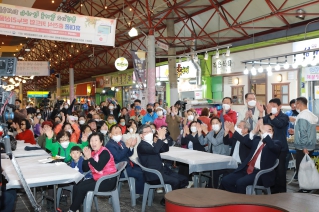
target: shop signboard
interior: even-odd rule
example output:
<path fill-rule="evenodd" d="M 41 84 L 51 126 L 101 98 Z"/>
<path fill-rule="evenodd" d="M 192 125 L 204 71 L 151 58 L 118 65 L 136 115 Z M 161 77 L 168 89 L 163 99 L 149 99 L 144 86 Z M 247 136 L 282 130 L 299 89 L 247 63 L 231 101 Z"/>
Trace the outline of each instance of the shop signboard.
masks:
<path fill-rule="evenodd" d="M 131 50 L 131 54 L 133 59 L 134 72 L 135 76 L 137 82 L 141 84 L 144 84 L 146 80 L 146 67 L 145 52 L 141 50 L 135 51 L 136 50 Z"/>
<path fill-rule="evenodd" d="M 195 97 L 195 100 L 203 99 L 202 92 L 203 91 L 194 91 L 195 96 L 194 94 Z"/>
<path fill-rule="evenodd" d="M 115 42 L 116 19 L 107 19 L 98 17 L 86 16 L 74 14 L 43 10 L 38 9 L 5 4 L 0 3 L 0 34 L 49 40 L 78 43 L 92 44 L 110 46 L 114 46 Z"/>
<path fill-rule="evenodd" d="M 100 77 L 96 77 L 96 87 L 98 88 L 111 87 L 111 76 L 98 76 Z"/>
<path fill-rule="evenodd" d="M 304 73 L 304 77 L 305 81 L 319 81 L 319 66 L 315 66 L 313 67 L 306 67 Z"/>
<path fill-rule="evenodd" d="M 116 59 L 115 62 L 115 66 L 117 70 L 122 71 L 126 70 L 128 66 L 128 62 L 126 58 L 122 57 L 120 57 Z"/>
<path fill-rule="evenodd" d="M 191 61 L 187 61 L 180 63 L 176 64 L 176 72 L 179 78 L 183 79 L 196 78 L 196 70 L 194 66 Z M 157 77 L 159 81 L 168 81 L 169 72 L 169 68 L 168 65 L 164 65 L 156 68 L 156 77 Z"/>
<path fill-rule="evenodd" d="M 233 61 L 232 57 L 221 56 L 218 58 L 213 58 L 212 63 L 212 74 L 214 75 L 219 74 L 232 73 Z"/>
<path fill-rule="evenodd" d="M 18 76 L 49 76 L 50 74 L 50 66 L 49 62 L 45 61 L 17 61 L 16 74 Z"/>
<path fill-rule="evenodd" d="M 30 98 L 47 98 L 49 95 L 49 91 L 27 91 L 27 97 Z"/>
<path fill-rule="evenodd" d="M 308 50 L 315 49 L 319 48 L 319 38 L 315 38 L 317 39 L 313 39 L 296 42 L 293 43 L 293 52 L 303 51 Z M 317 57 L 319 54 L 318 50 L 313 53 L 314 52 L 308 52 L 303 55 L 304 54 L 300 54 L 296 55 L 296 61 L 300 63 L 304 60 L 303 56 L 304 58 L 305 56 L 305 63 L 306 61 L 309 65 L 313 59 L 313 55 L 314 53 Z"/>

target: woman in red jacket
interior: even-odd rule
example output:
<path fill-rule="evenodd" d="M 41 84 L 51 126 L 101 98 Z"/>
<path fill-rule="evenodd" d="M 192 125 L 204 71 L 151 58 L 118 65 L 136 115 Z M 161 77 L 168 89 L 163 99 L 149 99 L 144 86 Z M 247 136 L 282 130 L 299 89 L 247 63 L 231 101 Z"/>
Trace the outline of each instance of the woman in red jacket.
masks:
<path fill-rule="evenodd" d="M 16 136 L 16 140 L 24 140 L 25 143 L 36 144 L 36 141 L 35 141 L 33 132 L 30 130 L 31 126 L 28 120 L 26 119 L 21 119 L 17 125 L 16 123 L 16 130 L 18 134 Z"/>

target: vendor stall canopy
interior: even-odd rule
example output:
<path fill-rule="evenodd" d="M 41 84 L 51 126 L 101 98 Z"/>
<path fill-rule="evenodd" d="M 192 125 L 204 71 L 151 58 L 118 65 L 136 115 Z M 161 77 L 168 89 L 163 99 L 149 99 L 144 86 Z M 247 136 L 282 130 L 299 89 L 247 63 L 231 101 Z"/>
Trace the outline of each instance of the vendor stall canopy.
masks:
<path fill-rule="evenodd" d="M 146 50 L 147 39 L 145 35 L 154 32 L 156 41 L 162 42 L 171 48 L 175 47 L 176 55 L 186 54 L 194 49 L 200 50 L 245 40 L 279 31 L 307 25 L 318 19 L 319 15 L 319 1 L 299 0 L 0 0 L 1 3 L 61 12 L 113 19 L 117 19 L 115 47 L 92 45 L 18 37 L 0 35 L 0 56 L 5 57 L 16 57 L 28 61 L 49 61 L 51 65 L 52 75 L 35 77 L 24 84 L 24 91 L 33 90 L 35 85 L 41 90 L 56 85 L 55 74 L 61 73 L 62 85 L 68 84 L 69 68 L 74 67 L 75 82 L 87 79 L 94 75 L 104 74 L 115 71 L 114 62 L 117 58 L 123 56 L 129 60 L 129 68 L 133 66 L 130 51 L 139 49 Z M 174 19 L 175 37 L 167 34 L 167 21 Z M 157 48 L 156 55 L 164 56 L 169 53 L 165 50 Z M 128 33 L 134 27 L 137 31 L 138 35 L 132 38 Z M 167 58 L 157 57 L 156 62 L 166 61 Z"/>

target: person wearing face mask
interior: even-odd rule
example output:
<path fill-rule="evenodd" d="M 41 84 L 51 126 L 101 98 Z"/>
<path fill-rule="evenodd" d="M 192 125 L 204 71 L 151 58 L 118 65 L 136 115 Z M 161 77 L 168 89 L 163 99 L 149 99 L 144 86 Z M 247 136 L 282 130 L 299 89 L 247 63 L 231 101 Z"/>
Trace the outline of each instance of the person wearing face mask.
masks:
<path fill-rule="evenodd" d="M 154 123 L 154 121 L 158 116 L 156 112 L 154 114 L 154 111 L 153 104 L 149 103 L 147 106 L 147 114 L 143 116 L 142 122 L 143 126 L 145 124 L 149 124 Z"/>
<path fill-rule="evenodd" d="M 183 137 L 182 135 L 181 143 L 182 145 L 186 145 L 188 149 L 200 151 L 205 151 L 205 149 L 203 145 L 199 142 L 199 139 L 198 128 L 200 128 L 200 124 L 196 121 L 192 121 L 189 126 L 184 126 Z"/>
<path fill-rule="evenodd" d="M 193 121 L 200 121 L 198 122 L 203 123 L 199 120 L 197 120 L 198 116 L 196 113 L 197 112 L 193 109 L 190 109 L 186 111 L 184 115 L 185 116 L 183 122 L 183 128 L 186 124 L 187 126 Z"/>
<path fill-rule="evenodd" d="M 274 187 L 270 189 L 272 193 L 283 193 L 287 192 L 286 175 L 286 159 L 289 154 L 289 150 L 287 140 L 287 130 L 289 123 L 289 117 L 281 111 L 281 99 L 275 98 L 270 100 L 267 106 L 267 115 L 263 116 L 264 108 L 258 103 L 256 105 L 260 115 L 259 115 L 262 120 L 264 124 L 270 124 L 273 126 L 274 134 L 273 139 L 278 140 L 282 142 L 282 148 L 279 157 L 279 165 L 275 168 L 276 174 L 276 179 Z"/>
<path fill-rule="evenodd" d="M 122 107 L 121 109 L 121 113 L 120 114 L 119 119 L 124 118 L 125 120 L 125 124 L 128 125 L 129 123 L 130 117 L 129 116 L 128 109 L 126 107 Z"/>
<path fill-rule="evenodd" d="M 127 127 L 127 133 L 125 134 L 123 134 L 123 138 L 122 138 L 125 144 L 128 139 L 132 138 L 137 140 L 137 142 L 135 146 L 135 147 L 140 143 L 141 139 L 138 133 L 137 132 L 137 125 L 135 121 L 131 120 L 130 119 L 129 125 Z M 130 159 L 134 161 L 138 156 L 137 153 L 136 149 L 133 154 L 130 158 Z"/>
<path fill-rule="evenodd" d="M 203 121 L 201 122 L 207 125 L 208 127 L 208 131 L 211 131 L 212 129 L 212 127 L 210 123 L 211 119 L 209 118 L 210 116 L 210 112 L 209 108 L 205 107 L 206 108 L 203 108 L 199 117 L 198 120 L 199 120 Z"/>
<path fill-rule="evenodd" d="M 117 123 L 115 119 L 114 115 L 109 115 L 107 118 L 106 124 L 107 124 L 109 130 L 114 124 L 115 126 Z"/>
<path fill-rule="evenodd" d="M 226 145 L 223 143 L 224 129 L 222 128 L 220 119 L 217 117 L 213 117 L 210 124 L 212 125 L 212 131 L 209 132 L 208 129 L 207 125 L 202 124 L 200 130 L 199 128 L 198 134 L 199 134 L 203 131 L 206 135 L 205 137 L 202 135 L 198 138 L 202 146 L 208 144 L 208 152 L 216 154 L 227 155 L 229 155 L 229 145 Z"/>
<path fill-rule="evenodd" d="M 113 115 L 116 121 L 118 122 L 119 112 L 120 114 L 121 107 L 113 97 L 110 103 L 109 101 L 109 103 L 107 107 L 103 107 L 102 110 L 105 116 L 108 117 L 109 115 Z"/>
<path fill-rule="evenodd" d="M 249 123 L 245 122 L 247 121 L 242 120 L 238 124 L 234 126 L 234 123 L 226 121 L 224 124 L 224 130 L 225 130 L 224 134 L 223 143 L 226 145 L 230 145 L 231 147 L 231 151 L 230 156 L 237 161 L 238 166 L 240 166 L 243 161 L 247 158 L 251 150 L 249 146 L 244 143 L 242 143 L 239 141 L 243 137 L 247 140 L 249 136 L 250 128 Z M 219 188 L 220 184 L 220 181 L 221 177 L 224 177 L 234 171 L 234 169 L 223 169 L 219 170 L 214 170 L 213 177 L 213 184 L 214 188 Z M 230 130 L 233 126 L 235 130 L 235 131 L 232 137 L 230 137 Z M 237 139 L 238 136 L 240 136 L 240 139 Z"/>
<path fill-rule="evenodd" d="M 140 115 L 142 116 L 146 115 L 147 111 L 146 113 L 146 110 L 141 108 L 141 100 L 140 99 L 136 99 L 135 98 L 134 103 L 135 104 L 131 105 L 131 109 L 129 113 L 130 119 L 133 119 L 134 116 L 134 119 L 136 115 Z M 135 110 L 137 106 L 140 107 L 139 111 L 138 112 L 140 113 L 136 114 L 136 110 Z"/>
<path fill-rule="evenodd" d="M 213 108 L 213 115 L 217 117 L 221 120 L 222 126 L 224 126 L 224 122 L 226 121 L 231 122 L 235 124 L 237 123 L 237 113 L 233 110 L 231 108 L 233 101 L 232 103 L 232 98 L 228 97 L 224 97 L 222 101 L 222 110 L 217 111 L 217 109 L 215 108 Z"/>
<path fill-rule="evenodd" d="M 80 115 L 79 120 L 78 122 L 80 126 L 82 126 L 86 124 L 86 121 L 85 116 L 81 116 Z"/>
<path fill-rule="evenodd" d="M 142 170 L 138 165 L 132 162 L 129 158 L 133 155 L 137 141 L 137 139 L 132 137 L 125 141 L 124 143 L 122 140 L 122 134 L 121 129 L 117 126 L 115 125 L 110 128 L 110 140 L 106 145 L 105 147 L 108 148 L 114 157 L 115 164 L 123 161 L 127 161 L 127 163 L 126 170 L 129 177 L 134 177 L 135 179 L 136 193 L 142 195 L 144 190 L 144 183 L 145 183 Z M 121 177 L 124 177 L 124 174 L 122 173 Z"/>
<path fill-rule="evenodd" d="M 81 132 L 79 127 L 77 123 L 73 120 L 69 119 L 69 116 L 65 117 L 63 113 L 62 114 L 62 122 L 55 126 L 54 131 L 55 134 L 58 134 L 62 129 L 69 132 L 71 136 L 70 137 L 70 141 L 76 143 L 79 141 L 80 136 Z M 68 122 L 66 122 L 66 117 L 68 120 Z"/>
<path fill-rule="evenodd" d="M 108 142 L 110 139 L 108 131 L 108 128 L 109 130 L 108 126 L 107 126 L 105 121 L 100 121 L 98 122 L 97 123 L 97 132 L 99 132 L 103 134 L 104 138 L 104 140 L 103 145 L 105 146 Z"/>
<path fill-rule="evenodd" d="M 247 105 L 243 110 L 238 112 L 238 115 L 237 120 L 239 121 L 243 120 L 247 121 L 250 125 L 251 129 L 249 130 L 253 130 L 256 125 L 256 124 L 258 121 L 258 115 L 259 115 L 256 108 L 256 97 L 254 93 L 248 93 L 246 94 L 245 95 L 245 101 Z"/>
<path fill-rule="evenodd" d="M 27 111 L 23 106 L 21 100 L 17 99 L 15 100 L 15 104 L 14 117 L 15 117 L 19 119 L 23 119 L 27 118 Z"/>
<path fill-rule="evenodd" d="M 166 121 L 168 129 L 170 129 L 170 135 L 172 138 L 175 142 L 180 134 L 180 130 L 179 126 L 181 122 L 181 117 L 177 115 L 177 109 L 173 106 L 172 106 L 166 110 L 168 115 L 166 117 Z"/>
<path fill-rule="evenodd" d="M 277 140 L 272 139 L 274 132 L 273 128 L 271 124 L 263 124 L 262 118 L 261 120 L 259 120 L 251 134 L 257 134 L 260 130 L 260 135 L 254 136 L 252 140 L 250 136 L 237 136 L 237 139 L 242 143 L 246 144 L 251 148 L 250 152 L 248 156 L 236 170 L 232 173 L 224 177 L 221 182 L 221 188 L 227 191 L 237 193 L 246 194 L 246 187 L 253 184 L 256 175 L 259 171 L 267 169 L 273 167 L 276 161 L 281 150 L 281 142 Z M 275 171 L 271 171 L 271 172 L 261 175 L 259 179 L 259 184 L 266 187 L 270 187 L 274 185 L 275 181 Z M 235 133 L 235 129 L 232 123 L 229 129 L 232 133 Z"/>
<path fill-rule="evenodd" d="M 296 100 L 294 99 L 292 100 L 291 100 L 289 104 L 291 108 L 291 110 L 286 112 L 285 114 L 289 117 L 289 124 L 287 132 L 287 137 L 289 137 L 295 133 L 293 131 L 294 127 L 296 118 L 299 114 L 299 112 L 297 112 L 296 107 Z"/>
<path fill-rule="evenodd" d="M 141 113 L 142 110 L 140 106 L 135 106 L 135 112 L 133 116 L 130 116 L 130 119 L 136 121 L 138 124 L 138 126 L 141 126 L 142 124 L 143 115 Z"/>
<path fill-rule="evenodd" d="M 63 107 L 61 110 L 64 114 L 65 116 L 68 115 L 72 115 L 73 108 L 76 101 L 76 99 L 74 99 L 69 107 L 69 104 L 66 102 L 64 102 Z"/>
<path fill-rule="evenodd" d="M 88 145 L 87 138 L 88 140 L 88 135 L 82 135 L 82 142 L 81 144 L 77 144 L 73 142 L 70 142 L 70 138 L 71 136 L 70 132 L 63 130 L 62 130 L 57 134 L 56 139 L 58 142 L 53 143 L 52 140 L 54 133 L 52 130 L 47 130 L 45 133 L 47 137 L 46 140 L 45 148 L 51 151 L 53 158 L 57 155 L 64 157 L 65 157 L 64 162 L 68 163 L 72 159 L 70 155 L 71 148 L 74 146 L 78 146 L 82 149 Z"/>
<path fill-rule="evenodd" d="M 154 120 L 154 123 L 156 127 L 156 129 L 158 129 L 163 126 L 167 126 L 166 120 L 166 116 L 164 116 L 163 109 L 160 107 L 158 107 L 156 111 L 158 117 Z"/>
<path fill-rule="evenodd" d="M 314 151 L 316 143 L 317 143 L 316 132 L 316 125 L 318 121 L 318 117 L 314 114 L 307 108 L 307 104 L 308 102 L 306 98 L 304 97 L 298 97 L 296 100 L 296 109 L 299 113 L 299 114 L 296 119 L 295 123 L 294 134 L 294 141 L 296 152 L 296 175 L 298 176 L 299 167 L 302 160 L 306 153 L 307 154 L 312 155 Z M 299 192 L 308 192 L 310 191 L 302 190 Z"/>
<path fill-rule="evenodd" d="M 141 137 L 141 141 L 137 148 L 138 157 L 140 162 L 144 167 L 154 169 L 158 171 L 162 174 L 163 178 L 165 184 L 170 184 L 173 190 L 184 188 L 188 185 L 188 179 L 184 176 L 176 173 L 163 164 L 160 153 L 169 151 L 169 147 L 168 143 L 165 138 L 166 130 L 162 128 L 157 130 L 158 134 L 158 139 L 153 139 L 153 135 L 151 127 L 148 125 L 144 125 L 139 128 L 139 133 Z M 148 173 L 144 173 L 145 180 L 151 184 L 158 184 L 160 179 L 154 174 L 150 173 L 146 172 Z M 165 207 L 165 199 L 163 198 L 160 203 Z"/>
<path fill-rule="evenodd" d="M 121 128 L 122 134 L 125 134 L 127 130 L 126 123 L 125 125 L 125 120 L 126 119 L 123 118 L 119 119 L 119 123 L 118 126 Z"/>

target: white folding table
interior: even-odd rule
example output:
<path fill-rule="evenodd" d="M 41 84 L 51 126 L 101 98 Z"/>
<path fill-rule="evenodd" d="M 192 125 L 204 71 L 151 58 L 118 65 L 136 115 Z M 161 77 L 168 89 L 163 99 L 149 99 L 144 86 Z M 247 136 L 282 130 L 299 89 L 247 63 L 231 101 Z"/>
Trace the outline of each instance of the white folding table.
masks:
<path fill-rule="evenodd" d="M 43 164 L 37 161 L 48 157 L 46 156 L 36 156 L 32 157 L 28 157 L 16 158 L 17 163 L 18 163 L 22 173 L 29 187 L 37 187 L 50 185 L 54 185 L 54 206 L 56 209 L 56 186 L 59 184 L 65 184 L 74 182 L 77 183 L 83 178 L 82 174 L 64 163 L 51 163 Z M 11 160 L 7 159 L 2 159 L 1 163 L 3 171 L 2 174 L 4 175 L 8 182 L 6 185 L 6 189 L 19 188 L 23 188 L 17 173 L 13 165 Z"/>
<path fill-rule="evenodd" d="M 214 154 L 200 151 L 192 150 L 187 149 L 178 147 L 170 147 L 168 152 L 161 153 L 161 158 L 164 159 L 181 162 L 189 165 L 189 173 L 197 172 L 210 171 L 224 169 L 236 169 L 238 166 L 236 160 L 229 156 L 222 155 L 218 154 Z M 199 176 L 194 174 L 194 187 L 198 187 L 198 180 Z"/>

